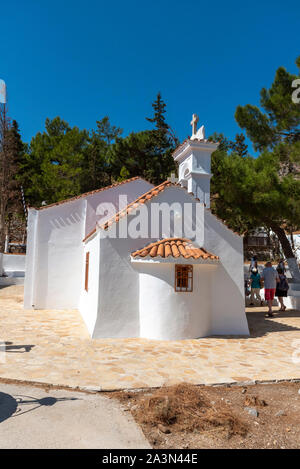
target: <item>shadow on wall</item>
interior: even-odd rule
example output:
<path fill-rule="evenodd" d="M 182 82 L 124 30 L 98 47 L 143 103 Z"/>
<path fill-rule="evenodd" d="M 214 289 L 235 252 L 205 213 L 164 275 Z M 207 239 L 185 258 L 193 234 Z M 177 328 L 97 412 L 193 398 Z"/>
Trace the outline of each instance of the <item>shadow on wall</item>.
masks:
<path fill-rule="evenodd" d="M 210 240 L 215 238 L 219 240 L 221 238 L 221 242 L 229 245 L 236 255 L 240 255 L 243 251 L 241 237 L 240 240 L 240 245 L 241 251 L 237 250 L 238 246 L 238 236 L 234 233 L 224 224 L 219 220 L 211 213 L 206 209 L 205 216 L 205 222 L 204 226 L 206 237 L 204 241 L 205 247 L 210 250 L 214 253 L 215 247 L 211 244 Z M 228 258 L 225 265 L 221 262 L 225 271 L 227 272 L 241 292 L 243 292 L 244 275 L 243 268 L 243 264 L 241 264 L 241 271 L 236 273 L 232 278 L 232 272 L 228 271 Z M 209 231 L 213 231 L 216 234 L 216 238 L 210 235 Z M 211 223 L 207 223 L 206 218 L 209 217 Z M 222 256 L 216 251 L 217 255 L 218 253 L 222 260 Z"/>
<path fill-rule="evenodd" d="M 77 224 L 81 222 L 83 218 L 78 212 L 74 212 L 69 215 L 65 217 L 59 216 L 61 217 L 53 218 L 50 221 L 50 225 L 54 228 L 59 229 L 64 228 L 68 226 L 73 226 L 71 225 Z"/>
<path fill-rule="evenodd" d="M 47 397 L 39 399 L 30 396 L 16 395 L 14 398 L 12 395 L 0 392 L 0 423 L 9 418 L 17 417 L 29 412 L 37 409 L 40 407 L 45 406 L 49 407 L 54 405 L 58 402 L 66 401 L 79 400 L 76 398 L 61 398 Z M 23 410 L 20 406 L 34 406 L 27 410 Z"/>
<path fill-rule="evenodd" d="M 175 268 L 176 262 L 164 263 L 153 264 L 149 263 L 137 262 L 132 264 L 133 269 L 140 274 L 146 274 L 150 276 L 160 280 L 171 287 L 171 290 L 174 291 L 175 283 Z"/>
<path fill-rule="evenodd" d="M 220 262 L 214 276 L 212 294 L 212 329 L 213 335 L 233 335 L 237 336 L 242 335 L 249 335 L 248 325 L 245 313 L 245 300 L 244 289 L 239 288 L 238 282 L 230 274 L 221 262 Z M 242 286 L 243 279 L 241 277 L 240 282 Z"/>

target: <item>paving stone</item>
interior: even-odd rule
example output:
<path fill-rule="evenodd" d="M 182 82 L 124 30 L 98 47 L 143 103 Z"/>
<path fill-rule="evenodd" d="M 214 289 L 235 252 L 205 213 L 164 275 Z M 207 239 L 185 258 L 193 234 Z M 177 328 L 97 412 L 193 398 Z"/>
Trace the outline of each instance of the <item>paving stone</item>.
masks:
<path fill-rule="evenodd" d="M 233 383 L 246 386 L 258 381 L 273 382 L 288 379 L 299 380 L 300 376 L 299 364 L 292 360 L 295 349 L 292 345 L 299 338 L 300 324 L 300 311 L 287 311 L 269 320 L 264 319 L 265 308 L 253 308 L 246 310 L 251 333 L 250 338 L 229 336 L 177 341 L 158 341 L 142 339 L 104 339 L 92 340 L 78 311 L 28 310 L 23 309 L 23 287 L 19 285 L 0 289 L 0 342 L 12 343 L 7 345 L 6 353 L 0 350 L 0 377 L 27 381 L 46 382 L 56 385 L 76 386 L 90 390 L 103 390 L 132 389 L 154 387 L 185 381 L 194 384 L 213 384 L 217 385 Z"/>

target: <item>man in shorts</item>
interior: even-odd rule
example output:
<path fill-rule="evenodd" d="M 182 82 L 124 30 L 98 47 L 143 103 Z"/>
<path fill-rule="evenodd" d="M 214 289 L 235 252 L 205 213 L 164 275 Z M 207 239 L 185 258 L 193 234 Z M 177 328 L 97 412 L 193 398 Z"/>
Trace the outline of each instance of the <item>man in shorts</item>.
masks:
<path fill-rule="evenodd" d="M 271 262 L 267 262 L 264 269 L 263 270 L 261 277 L 264 281 L 265 300 L 267 301 L 268 307 L 269 308 L 268 313 L 268 317 L 273 317 L 272 307 L 272 303 L 275 295 L 277 282 L 279 282 L 279 277 L 277 271 L 272 267 L 272 263 Z"/>

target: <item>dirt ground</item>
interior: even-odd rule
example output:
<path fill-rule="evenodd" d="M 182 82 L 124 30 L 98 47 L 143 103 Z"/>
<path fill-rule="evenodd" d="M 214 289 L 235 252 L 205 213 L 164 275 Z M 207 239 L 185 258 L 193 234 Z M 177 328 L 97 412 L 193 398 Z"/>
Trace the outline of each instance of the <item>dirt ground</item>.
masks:
<path fill-rule="evenodd" d="M 137 423 L 141 425 L 143 431 L 153 448 L 168 449 L 206 449 L 210 448 L 255 449 L 292 449 L 300 448 L 300 383 L 285 383 L 251 385 L 247 387 L 231 386 L 206 387 L 186 384 L 143 391 L 122 391 L 108 394 L 110 398 L 117 399 L 122 403 L 125 410 L 130 411 Z"/>

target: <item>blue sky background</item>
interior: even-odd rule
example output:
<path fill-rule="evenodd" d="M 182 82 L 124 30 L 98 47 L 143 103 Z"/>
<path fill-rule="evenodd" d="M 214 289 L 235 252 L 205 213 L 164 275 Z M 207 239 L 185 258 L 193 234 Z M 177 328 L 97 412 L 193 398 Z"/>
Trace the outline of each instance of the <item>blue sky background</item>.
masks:
<path fill-rule="evenodd" d="M 37 132 L 43 130 L 46 117 L 52 118 L 58 115 L 73 125 L 89 129 L 95 127 L 95 121 L 108 114 L 112 123 L 124 128 L 124 134 L 150 128 L 144 117 L 152 115 L 151 104 L 159 90 L 167 104 L 167 120 L 181 140 L 191 134 L 190 120 L 194 111 L 200 116 L 200 124 L 205 123 L 207 135 L 217 130 L 232 138 L 240 130 L 234 120 L 236 105 L 249 103 L 258 104 L 260 88 L 271 85 L 276 69 L 281 65 L 296 73 L 295 58 L 300 55 L 300 0 L 240 1 L 153 0 L 149 2 L 135 0 L 106 2 L 99 0 L 16 0 L 1 3 L 1 34 L 0 77 L 6 81 L 8 90 L 10 115 L 19 122 L 23 139 L 28 142 Z"/>

